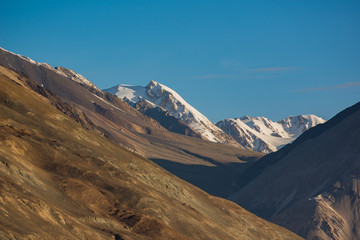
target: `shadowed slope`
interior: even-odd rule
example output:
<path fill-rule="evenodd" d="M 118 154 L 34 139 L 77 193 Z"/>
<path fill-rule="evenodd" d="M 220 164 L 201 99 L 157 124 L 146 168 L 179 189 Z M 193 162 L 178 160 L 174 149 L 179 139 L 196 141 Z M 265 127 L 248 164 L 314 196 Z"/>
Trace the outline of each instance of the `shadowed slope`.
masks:
<path fill-rule="evenodd" d="M 240 182 L 244 184 L 242 189 L 230 198 L 260 216 L 282 225 L 309 239 L 360 239 L 360 191 L 359 187 L 360 181 L 360 102 L 351 107 L 343 111 L 330 120 L 307 131 L 291 144 L 276 152 L 262 158 L 246 170 L 241 176 Z"/>
<path fill-rule="evenodd" d="M 181 134 L 194 137 L 201 138 L 201 135 L 194 130 L 183 122 L 181 119 L 176 118 L 163 108 L 158 106 L 153 106 L 155 105 L 146 100 L 142 100 L 133 105 L 135 109 L 136 109 L 145 115 L 146 115 L 158 121 L 163 127 L 172 132 Z"/>

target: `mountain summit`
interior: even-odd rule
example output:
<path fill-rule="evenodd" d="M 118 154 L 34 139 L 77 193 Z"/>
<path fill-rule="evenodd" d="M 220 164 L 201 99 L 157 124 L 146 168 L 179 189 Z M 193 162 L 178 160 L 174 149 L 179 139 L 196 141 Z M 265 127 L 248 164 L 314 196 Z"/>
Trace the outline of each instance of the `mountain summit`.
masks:
<path fill-rule="evenodd" d="M 215 124 L 223 130 L 223 131 L 231 136 L 246 149 L 267 153 L 274 152 L 293 141 L 308 129 L 317 125 L 325 122 L 325 120 L 314 115 L 301 115 L 297 116 L 291 116 L 280 121 L 274 122 L 264 117 L 255 117 L 245 116 L 240 118 L 230 119 L 225 119 Z"/>
<path fill-rule="evenodd" d="M 122 84 L 103 90 L 127 101 L 132 105 L 133 105 L 143 100 L 146 100 L 155 105 L 153 107 L 159 106 L 163 108 L 174 117 L 183 121 L 189 126 L 201 135 L 201 137 L 210 141 L 215 142 L 224 143 L 232 145 L 239 145 L 234 139 L 225 133 L 202 114 L 188 103 L 176 92 L 168 87 L 153 80 L 145 87 L 139 86 L 133 86 Z"/>

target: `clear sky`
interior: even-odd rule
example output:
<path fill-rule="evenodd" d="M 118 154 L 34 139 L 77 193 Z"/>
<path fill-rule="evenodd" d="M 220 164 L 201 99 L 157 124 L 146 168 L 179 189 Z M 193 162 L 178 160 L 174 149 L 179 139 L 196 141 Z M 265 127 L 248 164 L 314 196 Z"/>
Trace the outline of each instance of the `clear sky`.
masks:
<path fill-rule="evenodd" d="M 332 0 L 290 0 L 184 1 L 138 1 L 134 0 L 114 1 L 89 1 L 1 1 L 0 28 L 0 46 L 8 50 L 54 66 L 62 66 L 72 69 L 83 75 L 102 89 L 118 84 L 145 85 L 153 79 L 175 90 L 187 101 L 214 122 L 226 118 L 240 117 L 244 115 L 268 117 L 273 120 L 279 120 L 290 115 L 313 114 L 328 119 L 338 112 L 360 100 L 360 1 Z"/>

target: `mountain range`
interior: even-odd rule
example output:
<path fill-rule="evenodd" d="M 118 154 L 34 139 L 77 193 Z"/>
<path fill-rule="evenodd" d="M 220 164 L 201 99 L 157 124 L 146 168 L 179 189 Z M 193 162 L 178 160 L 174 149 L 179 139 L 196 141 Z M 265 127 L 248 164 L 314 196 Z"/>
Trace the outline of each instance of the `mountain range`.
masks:
<path fill-rule="evenodd" d="M 171 89 L 152 80 L 146 87 L 137 87 L 121 84 L 103 91 L 83 76 L 70 69 L 50 66 L 0 48 L 0 143 L 0 239 L 11 239 L 177 239 L 302 239 L 359 239 L 359 208 L 360 141 L 359 137 L 360 103 L 354 105 L 327 121 L 313 115 L 301 115 L 274 122 L 264 117 L 248 117 L 222 120 L 214 124 Z"/>
<path fill-rule="evenodd" d="M 237 146 L 241 146 L 249 150 L 266 153 L 274 152 L 294 140 L 304 132 L 310 128 L 325 122 L 325 120 L 314 115 L 308 115 L 292 116 L 284 119 L 278 122 L 274 122 L 264 117 L 251 117 L 247 116 L 240 118 L 222 120 L 214 124 L 202 114 L 188 103 L 177 93 L 168 87 L 154 81 L 151 81 L 146 87 L 121 84 L 104 90 L 126 101 L 132 106 L 139 110 L 143 113 L 152 117 L 162 123 L 168 130 L 173 131 L 173 126 L 169 127 L 165 124 L 170 121 L 163 121 L 165 115 L 158 112 L 166 113 L 179 121 L 188 125 L 190 130 L 178 132 L 193 136 L 197 133 L 202 139 Z M 157 112 L 158 117 L 152 113 Z M 139 105 L 147 107 L 139 107 Z"/>

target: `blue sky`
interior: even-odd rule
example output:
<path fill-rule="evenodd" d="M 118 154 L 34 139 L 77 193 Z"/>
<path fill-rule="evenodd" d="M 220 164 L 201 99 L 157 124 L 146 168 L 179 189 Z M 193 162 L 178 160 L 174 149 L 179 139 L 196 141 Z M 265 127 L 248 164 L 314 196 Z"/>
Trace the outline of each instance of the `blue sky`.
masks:
<path fill-rule="evenodd" d="M 360 1 L 279 0 L 267 1 L 250 0 L 226 1 L 143 1 L 130 0 L 126 1 L 1 1 L 2 11 L 0 18 L 0 47 L 29 57 L 40 62 L 46 62 L 53 66 L 62 66 L 73 69 L 103 89 L 122 83 L 133 85 L 145 85 L 152 79 L 171 87 L 196 108 L 214 122 L 225 118 L 240 117 L 244 115 L 268 117 L 273 120 L 279 120 L 290 115 L 313 114 L 329 119 L 338 112 L 360 100 Z"/>

